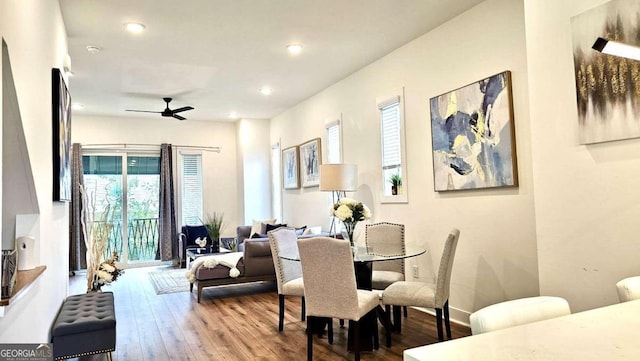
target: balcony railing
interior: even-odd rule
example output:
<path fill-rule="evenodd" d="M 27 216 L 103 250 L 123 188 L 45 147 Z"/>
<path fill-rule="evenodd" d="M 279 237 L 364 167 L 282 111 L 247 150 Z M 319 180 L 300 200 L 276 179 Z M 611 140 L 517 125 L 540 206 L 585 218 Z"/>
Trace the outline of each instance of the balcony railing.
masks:
<path fill-rule="evenodd" d="M 144 218 L 142 219 L 132 219 L 128 220 L 127 234 L 128 236 L 128 261 L 146 261 L 159 260 L 158 244 L 159 242 L 159 218 Z M 122 223 L 113 221 L 110 224 L 112 228 L 109 234 L 108 241 L 104 256 L 107 260 L 115 251 L 120 256 L 122 261 L 123 250 Z M 95 232 L 104 229 L 106 222 L 95 221 Z"/>

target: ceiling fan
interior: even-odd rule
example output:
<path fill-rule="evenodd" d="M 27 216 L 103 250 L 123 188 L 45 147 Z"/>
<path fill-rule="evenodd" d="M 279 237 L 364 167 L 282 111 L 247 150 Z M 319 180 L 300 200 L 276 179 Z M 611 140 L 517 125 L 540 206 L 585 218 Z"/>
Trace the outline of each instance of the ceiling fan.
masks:
<path fill-rule="evenodd" d="M 159 113 L 164 117 L 173 117 L 180 120 L 184 120 L 187 119 L 177 114 L 178 113 L 194 109 L 193 107 L 187 106 L 175 109 L 170 109 L 169 104 L 172 100 L 172 98 L 166 97 L 162 99 L 166 102 L 166 108 L 162 111 L 158 111 L 136 110 L 130 110 L 128 109 L 124 111 L 135 112 L 158 113 Z"/>

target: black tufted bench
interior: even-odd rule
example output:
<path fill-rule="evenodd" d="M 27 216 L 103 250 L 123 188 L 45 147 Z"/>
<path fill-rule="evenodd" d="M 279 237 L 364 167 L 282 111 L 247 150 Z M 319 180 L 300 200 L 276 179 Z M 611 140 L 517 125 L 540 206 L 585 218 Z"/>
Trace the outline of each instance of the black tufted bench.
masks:
<path fill-rule="evenodd" d="M 116 323 L 113 292 L 97 292 L 70 296 L 64 301 L 58 314 L 53 324 L 52 332 L 53 354 L 55 360 L 60 360 L 94 354 L 106 353 L 107 360 L 111 361 L 111 352 L 115 351 L 116 339 Z"/>

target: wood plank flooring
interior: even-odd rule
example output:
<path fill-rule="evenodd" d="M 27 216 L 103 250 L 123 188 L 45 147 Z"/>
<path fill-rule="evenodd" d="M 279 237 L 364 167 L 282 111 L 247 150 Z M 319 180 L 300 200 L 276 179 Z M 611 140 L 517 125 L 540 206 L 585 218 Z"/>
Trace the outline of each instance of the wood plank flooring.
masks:
<path fill-rule="evenodd" d="M 306 360 L 306 347 L 305 322 L 300 321 L 300 299 L 292 297 L 286 299 L 285 327 L 283 332 L 278 333 L 278 300 L 275 283 L 258 283 L 204 289 L 201 304 L 197 303 L 195 293 L 179 293 L 156 295 L 147 273 L 159 268 L 147 268 L 129 269 L 114 283 L 103 290 L 114 292 L 117 322 L 117 345 L 113 357 L 113 361 L 216 360 Z M 384 347 L 384 329 L 380 326 L 380 349 L 362 354 L 362 360 L 402 360 L 402 353 L 405 349 L 437 342 L 437 336 L 434 316 L 410 308 L 408 318 L 404 318 L 402 324 L 402 334 L 392 334 L 392 348 Z M 340 328 L 336 319 L 334 323 L 334 345 L 328 344 L 326 337 L 320 338 L 314 337 L 314 360 L 353 360 L 353 354 L 346 351 L 347 328 Z M 86 275 L 80 274 L 70 278 L 70 294 L 84 293 L 86 285 Z M 453 338 L 458 338 L 470 335 L 469 328 L 452 323 Z M 107 360 L 103 354 L 71 360 L 84 361 Z"/>

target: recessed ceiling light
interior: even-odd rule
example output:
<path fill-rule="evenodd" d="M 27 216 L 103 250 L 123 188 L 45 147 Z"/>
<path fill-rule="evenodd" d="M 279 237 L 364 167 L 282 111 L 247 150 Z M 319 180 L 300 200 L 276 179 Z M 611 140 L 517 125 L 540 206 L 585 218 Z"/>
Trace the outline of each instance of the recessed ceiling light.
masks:
<path fill-rule="evenodd" d="M 272 94 L 272 89 L 269 87 L 263 87 L 260 89 L 260 93 L 261 93 L 266 96 Z"/>
<path fill-rule="evenodd" d="M 229 118 L 232 119 L 237 119 L 238 117 L 238 116 L 237 112 L 233 111 L 232 110 L 229 114 Z"/>
<path fill-rule="evenodd" d="M 145 30 L 145 25 L 138 23 L 126 23 L 125 26 L 128 31 L 134 33 L 140 33 Z"/>
<path fill-rule="evenodd" d="M 75 110 L 80 110 L 84 108 L 85 107 L 81 104 L 77 103 L 72 103 L 72 109 Z"/>
<path fill-rule="evenodd" d="M 86 50 L 90 53 L 92 54 L 96 54 L 100 52 L 101 50 L 101 48 L 97 46 L 88 45 L 90 46 L 86 46 Z"/>
<path fill-rule="evenodd" d="M 287 45 L 287 47 L 288 52 L 292 55 L 297 55 L 302 52 L 303 46 L 302 44 L 291 44 Z"/>

